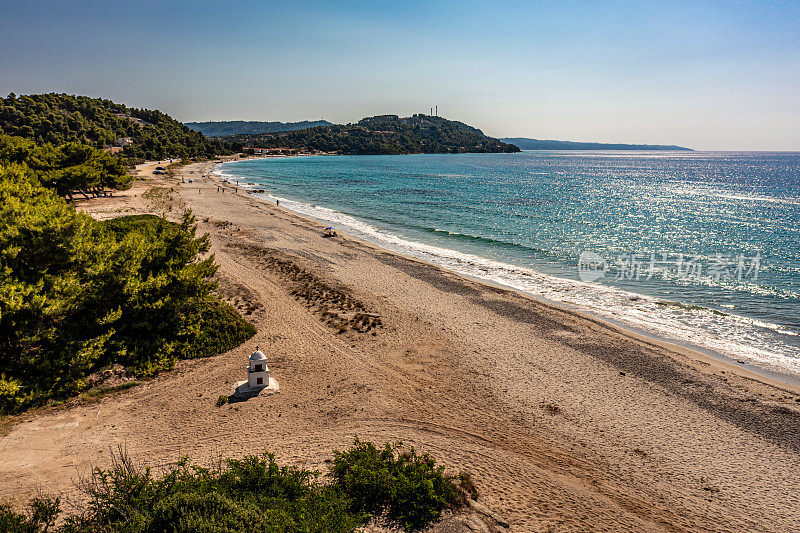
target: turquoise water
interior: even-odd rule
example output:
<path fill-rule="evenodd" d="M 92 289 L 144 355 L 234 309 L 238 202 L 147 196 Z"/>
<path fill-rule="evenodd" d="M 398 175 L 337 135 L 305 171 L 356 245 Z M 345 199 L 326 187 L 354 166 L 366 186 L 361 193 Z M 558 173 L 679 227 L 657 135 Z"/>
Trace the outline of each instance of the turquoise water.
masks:
<path fill-rule="evenodd" d="M 390 249 L 592 313 L 630 327 L 676 341 L 685 342 L 772 370 L 800 374 L 800 153 L 642 152 L 524 152 L 517 154 L 418 155 L 408 156 L 327 156 L 259 159 L 221 165 L 216 172 L 250 187 L 268 190 L 263 197 Z"/>

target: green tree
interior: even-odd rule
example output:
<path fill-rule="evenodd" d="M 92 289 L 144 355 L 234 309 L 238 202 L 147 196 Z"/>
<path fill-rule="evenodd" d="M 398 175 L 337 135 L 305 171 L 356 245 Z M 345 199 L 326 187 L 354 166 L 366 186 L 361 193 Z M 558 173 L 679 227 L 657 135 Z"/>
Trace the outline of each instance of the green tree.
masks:
<path fill-rule="evenodd" d="M 213 258 L 199 259 L 209 248 L 207 236 L 197 237 L 193 216 L 187 213 L 178 225 L 152 215 L 125 217 L 102 223 L 76 211 L 51 190 L 40 185 L 33 170 L 23 165 L 0 165 L 0 410 L 11 411 L 44 402 L 49 398 L 69 396 L 84 388 L 86 375 L 110 363 L 122 363 L 143 376 L 171 367 L 176 359 L 214 355 L 237 345 L 256 332 L 234 309 L 215 298 L 212 277 L 216 270 Z"/>
<path fill-rule="evenodd" d="M 129 188 L 132 179 L 128 174 L 122 161 L 108 153 L 77 143 L 69 143 L 58 146 L 48 144 L 39 147 L 32 140 L 19 137 L 0 135 L 0 162 L 22 164 L 31 169 L 41 184 L 55 190 L 60 196 L 66 196 L 78 190 L 113 189 L 123 190 Z"/>
<path fill-rule="evenodd" d="M 108 266 L 107 257 L 114 241 L 90 217 L 76 212 L 49 190 L 36 184 L 30 177 L 30 171 L 20 166 L 0 167 L 0 293 L 0 408 L 14 408 L 34 401 L 41 396 L 49 396 L 54 390 L 69 391 L 79 384 L 78 380 L 96 364 L 108 336 L 70 322 L 70 318 L 83 317 L 98 290 L 97 281 Z"/>

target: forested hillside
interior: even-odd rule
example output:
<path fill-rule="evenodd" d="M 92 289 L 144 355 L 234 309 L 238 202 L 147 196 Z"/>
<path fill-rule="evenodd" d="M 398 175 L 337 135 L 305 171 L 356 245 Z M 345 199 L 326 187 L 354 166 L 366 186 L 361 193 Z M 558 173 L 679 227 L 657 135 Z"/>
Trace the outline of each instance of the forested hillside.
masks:
<path fill-rule="evenodd" d="M 385 115 L 362 119 L 359 123 L 344 125 L 334 125 L 284 133 L 229 136 L 224 139 L 249 147 L 268 148 L 284 148 L 352 154 L 401 154 L 424 153 L 519 152 L 517 147 L 486 136 L 479 130 L 463 123 L 432 116 L 418 114 L 407 118 L 401 118 L 395 115 Z"/>
<path fill-rule="evenodd" d="M 219 141 L 210 140 L 160 111 L 130 108 L 105 99 L 50 93 L 21 96 L 10 95 L 0 101 L 0 133 L 28 138 L 39 144 L 51 143 L 55 145 L 76 142 L 100 149 L 111 147 L 121 147 L 123 156 L 129 160 L 162 159 L 169 157 L 186 158 L 207 157 L 230 152 L 229 146 Z"/>
<path fill-rule="evenodd" d="M 247 121 L 220 121 L 198 122 L 188 122 L 184 124 L 192 129 L 202 133 L 207 137 L 219 137 L 231 135 L 249 134 L 272 133 L 288 131 L 293 131 L 315 127 L 332 125 L 332 123 L 322 120 L 317 121 L 283 122 Z"/>

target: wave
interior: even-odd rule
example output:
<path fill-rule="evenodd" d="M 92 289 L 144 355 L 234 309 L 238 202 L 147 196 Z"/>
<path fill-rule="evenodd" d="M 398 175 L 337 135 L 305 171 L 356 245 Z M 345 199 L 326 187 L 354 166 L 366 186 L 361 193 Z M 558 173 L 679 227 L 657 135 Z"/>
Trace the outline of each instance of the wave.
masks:
<path fill-rule="evenodd" d="M 412 240 L 348 214 L 326 207 L 265 193 L 252 195 L 272 202 L 279 201 L 282 207 L 326 223 L 385 248 L 447 269 L 460 274 L 508 287 L 541 299 L 574 308 L 638 331 L 678 343 L 707 350 L 775 372 L 800 375 L 800 349 L 789 340 L 797 334 L 779 325 L 693 305 L 677 304 L 603 285 L 556 277 L 531 269 L 489 259 L 465 252 Z M 430 232 L 456 239 L 510 245 L 506 242 L 434 228 L 423 228 Z M 237 177 L 220 171 L 217 175 L 235 179 Z"/>
<path fill-rule="evenodd" d="M 517 243 L 488 237 L 469 234 L 442 229 L 419 226 L 418 229 L 428 233 L 439 234 L 445 234 L 450 238 L 463 241 L 484 244 L 491 246 L 501 246 L 527 252 L 533 252 L 537 254 L 547 254 L 547 251 Z"/>

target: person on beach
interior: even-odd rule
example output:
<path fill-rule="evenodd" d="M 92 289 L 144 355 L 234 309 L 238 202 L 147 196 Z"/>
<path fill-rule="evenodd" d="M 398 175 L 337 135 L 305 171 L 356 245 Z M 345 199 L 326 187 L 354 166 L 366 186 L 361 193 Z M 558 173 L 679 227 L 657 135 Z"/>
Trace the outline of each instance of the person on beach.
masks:
<path fill-rule="evenodd" d="M 276 200 L 276 206 L 279 206 L 279 200 Z"/>

